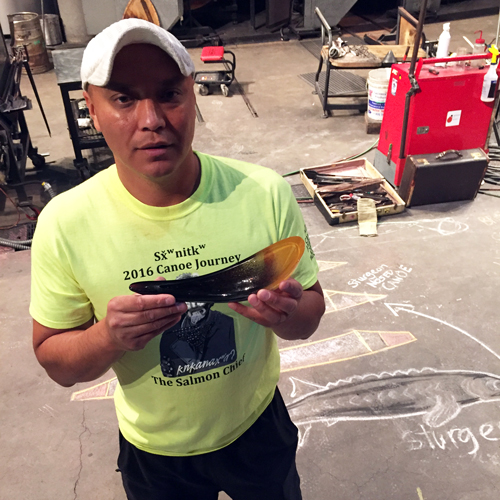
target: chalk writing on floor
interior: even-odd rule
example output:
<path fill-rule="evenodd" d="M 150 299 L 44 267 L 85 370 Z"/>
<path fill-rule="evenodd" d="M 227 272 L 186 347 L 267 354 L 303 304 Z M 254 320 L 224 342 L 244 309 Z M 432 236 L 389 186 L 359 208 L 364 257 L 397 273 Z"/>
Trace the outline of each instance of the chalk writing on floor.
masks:
<path fill-rule="evenodd" d="M 486 442 L 496 442 L 500 441 L 500 422 L 489 422 L 481 425 L 477 428 L 453 426 L 448 429 L 433 429 L 421 423 L 416 429 L 407 431 L 403 433 L 403 440 L 408 446 L 408 451 L 423 450 L 431 450 L 439 452 L 444 452 L 452 450 L 458 450 L 474 457 L 476 456 L 482 444 Z"/>
<path fill-rule="evenodd" d="M 354 279 L 349 280 L 347 284 L 353 288 L 356 288 L 361 285 L 364 284 L 376 289 L 387 291 L 391 291 L 397 289 L 400 284 L 409 276 L 412 271 L 412 268 L 402 265 L 392 269 L 384 264 L 374 269 L 373 269 Z"/>

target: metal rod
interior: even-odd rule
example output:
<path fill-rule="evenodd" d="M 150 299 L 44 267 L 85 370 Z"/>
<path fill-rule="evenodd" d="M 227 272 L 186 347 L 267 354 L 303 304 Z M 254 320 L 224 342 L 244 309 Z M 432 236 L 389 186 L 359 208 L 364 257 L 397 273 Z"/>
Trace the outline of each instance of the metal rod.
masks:
<path fill-rule="evenodd" d="M 415 78 L 415 67 L 418 57 L 418 53 L 427 7 L 427 0 L 423 0 L 421 6 L 420 14 L 418 22 L 417 31 L 414 41 L 413 52 L 409 72 L 409 78 L 412 86 L 406 95 L 402 131 L 399 159 L 405 159 L 405 154 L 406 140 L 408 125 L 408 120 L 410 104 L 412 97 L 418 89 L 418 84 Z"/>
<path fill-rule="evenodd" d="M 46 45 L 45 32 L 45 28 L 44 9 L 44 0 L 41 0 L 41 20 L 42 36 L 44 41 L 45 47 Z"/>
<path fill-rule="evenodd" d="M 489 59 L 492 57 L 492 52 L 481 54 L 471 54 L 451 57 L 441 58 L 425 58 L 422 60 L 422 64 L 432 64 L 444 62 L 455 62 L 472 60 Z"/>
<path fill-rule="evenodd" d="M 328 31 L 331 31 L 331 28 L 328 22 L 325 18 L 322 13 L 318 7 L 316 7 L 315 10 L 315 12 L 319 18 L 322 23 Z"/>
<path fill-rule="evenodd" d="M 500 12 L 499 10 L 499 15 L 497 27 L 496 42 L 495 44 L 498 48 L 498 42 L 500 27 Z"/>
<path fill-rule="evenodd" d="M 201 111 L 200 111 L 198 106 L 197 103 L 195 105 L 196 115 L 199 122 L 202 123 L 204 122 L 203 115 L 202 117 Z"/>
<path fill-rule="evenodd" d="M 416 62 L 418 58 L 418 54 L 425 18 L 427 6 L 427 0 L 422 0 L 421 8 L 417 28 L 417 32 L 414 39 L 414 44 L 412 57 L 409 72 L 409 76 L 412 77 L 414 73 Z"/>
<path fill-rule="evenodd" d="M 332 30 L 329 24 L 318 7 L 315 7 L 315 12 L 318 17 L 319 18 L 322 25 L 321 28 L 322 45 L 325 45 L 324 40 L 324 31 L 326 30 L 328 33 L 328 46 L 330 47 L 332 43 L 333 39 Z"/>
<path fill-rule="evenodd" d="M 49 135 L 51 138 L 51 132 L 48 121 L 43 108 L 33 76 L 28 61 L 24 60 L 23 63 L 26 72 L 29 79 L 38 104 Z"/>
<path fill-rule="evenodd" d="M 409 109 L 412 95 L 410 90 L 406 95 L 403 121 L 402 136 L 399 155 L 400 160 L 405 158 L 406 137 L 408 125 L 408 121 Z"/>

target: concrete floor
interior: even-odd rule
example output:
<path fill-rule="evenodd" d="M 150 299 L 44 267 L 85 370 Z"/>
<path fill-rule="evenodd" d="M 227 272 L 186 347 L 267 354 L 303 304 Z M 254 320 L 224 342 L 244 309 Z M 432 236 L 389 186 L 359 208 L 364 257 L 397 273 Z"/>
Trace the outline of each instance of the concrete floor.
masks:
<path fill-rule="evenodd" d="M 377 238 L 359 238 L 356 224 L 330 228 L 314 206 L 302 210 L 321 269 L 320 280 L 327 296 L 327 314 L 311 342 L 316 341 L 313 362 L 301 341 L 285 345 L 296 349 L 282 353 L 288 367 L 279 385 L 288 404 L 302 395 L 315 392 L 312 403 L 296 407 L 292 412 L 303 436 L 297 458 L 305 500 L 495 500 L 499 497 L 500 455 L 500 343 L 497 330 L 500 314 L 496 295 L 500 282 L 500 204 L 496 198 L 481 195 L 473 202 L 420 207 L 380 220 Z M 38 365 L 31 349 L 29 306 L 30 251 L 0 254 L 0 403 L 0 499 L 68 500 L 125 499 L 116 470 L 117 428 L 113 405 L 109 398 L 71 401 L 72 394 L 113 378 L 110 372 L 94 383 L 62 388 L 53 383 Z M 197 124 L 194 146 L 201 151 L 259 163 L 282 173 L 325 163 L 366 150 L 377 137 L 366 135 L 363 115 L 343 111 L 324 121 L 317 96 L 297 75 L 316 71 L 317 61 L 298 41 L 232 47 L 238 58 L 237 75 L 259 117 L 254 119 L 239 95 L 197 97 L 205 122 Z M 34 143 L 59 166 L 71 168 L 73 154 L 54 72 L 35 77 L 53 131 L 49 139 L 36 109 L 26 114 Z M 472 39 L 475 29 L 483 29 L 488 40 L 496 35 L 496 17 L 452 23 L 452 49 L 461 45 L 462 33 Z M 359 280 L 372 270 L 378 275 L 387 270 L 399 275 L 399 280 L 384 284 Z M 329 417 L 318 412 L 321 396 L 333 408 Z M 427 38 L 438 37 L 441 26 L 426 26 Z M 198 68 L 200 50 L 190 50 Z M 376 394 L 380 402 L 374 406 L 368 396 Z M 372 161 L 373 151 L 365 155 Z"/>

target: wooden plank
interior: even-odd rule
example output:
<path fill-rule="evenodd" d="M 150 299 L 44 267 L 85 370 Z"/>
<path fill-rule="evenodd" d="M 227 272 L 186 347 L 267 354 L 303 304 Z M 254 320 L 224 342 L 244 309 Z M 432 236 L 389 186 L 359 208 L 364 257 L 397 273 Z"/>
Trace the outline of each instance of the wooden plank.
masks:
<path fill-rule="evenodd" d="M 401 17 L 400 21 L 399 32 L 399 44 L 406 46 L 407 45 L 413 45 L 415 39 L 416 33 L 416 29 L 412 24 L 402 17 Z"/>
<path fill-rule="evenodd" d="M 375 68 L 380 67 L 382 61 L 389 51 L 393 51 L 394 55 L 399 63 L 403 60 L 407 47 L 406 45 L 362 45 L 363 51 L 369 52 L 366 56 L 349 53 L 342 57 L 334 59 L 330 58 L 330 61 L 333 66 L 339 68 Z M 328 46 L 323 46 L 321 54 L 325 61 L 328 54 Z M 426 57 L 427 55 L 423 49 L 419 49 L 418 56 L 421 57 Z M 412 47 L 410 46 L 409 54 L 412 54 Z M 354 51 L 357 46 L 351 46 Z"/>
<path fill-rule="evenodd" d="M 160 26 L 159 18 L 155 8 L 151 0 L 130 0 L 127 6 L 123 15 L 123 19 L 133 18 L 142 19 L 153 23 L 158 26 Z"/>
<path fill-rule="evenodd" d="M 371 46 L 367 46 L 368 50 L 373 54 L 382 59 L 386 56 L 388 52 L 392 50 L 395 56 L 398 61 L 402 61 L 406 51 L 408 45 L 373 45 Z M 419 49 L 418 57 L 426 57 L 427 55 L 423 49 Z M 413 53 L 412 52 L 413 48 L 411 45 L 409 54 Z"/>
<path fill-rule="evenodd" d="M 372 118 L 368 116 L 368 112 L 365 112 L 365 116 L 366 132 L 368 134 L 379 134 L 381 129 L 381 125 L 382 121 L 380 120 L 375 120 Z"/>

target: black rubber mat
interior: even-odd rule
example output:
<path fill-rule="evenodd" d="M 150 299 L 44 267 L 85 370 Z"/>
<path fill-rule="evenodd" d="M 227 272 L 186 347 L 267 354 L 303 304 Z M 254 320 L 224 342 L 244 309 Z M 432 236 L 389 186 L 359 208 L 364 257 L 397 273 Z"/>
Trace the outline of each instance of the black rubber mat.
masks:
<path fill-rule="evenodd" d="M 328 95 L 330 97 L 353 96 L 362 96 L 367 95 L 366 79 L 358 75 L 346 70 L 332 70 L 330 76 Z M 313 87 L 315 87 L 315 73 L 299 74 L 299 77 L 305 81 Z M 326 72 L 320 73 L 318 81 L 321 88 L 324 88 Z"/>
<path fill-rule="evenodd" d="M 305 186 L 301 183 L 299 184 L 294 184 L 291 186 L 292 190 L 293 193 L 296 198 L 311 198 L 311 197 Z"/>

